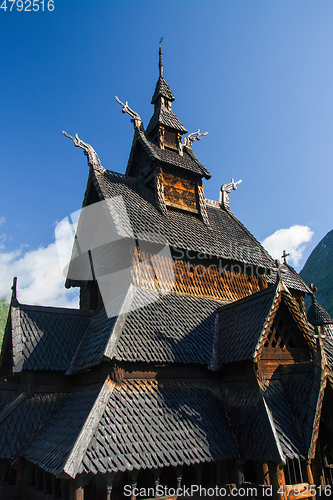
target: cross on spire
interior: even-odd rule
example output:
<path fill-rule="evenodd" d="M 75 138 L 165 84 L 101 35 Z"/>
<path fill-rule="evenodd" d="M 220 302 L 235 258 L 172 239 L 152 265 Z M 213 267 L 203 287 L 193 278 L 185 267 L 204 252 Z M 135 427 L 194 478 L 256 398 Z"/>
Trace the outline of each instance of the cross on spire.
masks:
<path fill-rule="evenodd" d="M 317 286 L 316 288 L 312 282 L 309 286 L 309 287 L 313 294 L 313 296 L 318 289 L 317 288 Z"/>
<path fill-rule="evenodd" d="M 288 253 L 287 254 L 285 250 L 283 250 L 283 254 L 282 254 L 281 258 L 283 258 L 283 263 L 286 264 L 287 264 L 287 258 L 286 260 L 287 256 L 291 255 Z"/>

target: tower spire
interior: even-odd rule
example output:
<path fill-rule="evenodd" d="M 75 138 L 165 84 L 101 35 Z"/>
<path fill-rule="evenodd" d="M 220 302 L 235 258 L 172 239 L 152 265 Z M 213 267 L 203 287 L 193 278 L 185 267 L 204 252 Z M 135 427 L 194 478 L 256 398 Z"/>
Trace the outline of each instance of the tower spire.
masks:
<path fill-rule="evenodd" d="M 162 78 L 163 76 L 163 66 L 162 53 L 162 49 L 160 44 L 159 49 L 159 77 Z"/>

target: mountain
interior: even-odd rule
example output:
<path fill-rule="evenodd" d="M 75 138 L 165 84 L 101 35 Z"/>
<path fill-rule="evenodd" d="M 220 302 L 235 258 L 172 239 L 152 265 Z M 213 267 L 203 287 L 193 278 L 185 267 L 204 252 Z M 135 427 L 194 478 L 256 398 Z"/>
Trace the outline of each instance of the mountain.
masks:
<path fill-rule="evenodd" d="M 299 274 L 307 284 L 313 283 L 318 289 L 316 293 L 316 297 L 318 301 L 327 311 L 333 317 L 333 230 L 331 230 L 319 243 L 312 252 L 306 262 L 303 268 Z"/>
<path fill-rule="evenodd" d="M 1 348 L 4 332 L 8 315 L 9 308 L 9 304 L 8 304 L 4 302 L 0 301 L 0 348 Z"/>

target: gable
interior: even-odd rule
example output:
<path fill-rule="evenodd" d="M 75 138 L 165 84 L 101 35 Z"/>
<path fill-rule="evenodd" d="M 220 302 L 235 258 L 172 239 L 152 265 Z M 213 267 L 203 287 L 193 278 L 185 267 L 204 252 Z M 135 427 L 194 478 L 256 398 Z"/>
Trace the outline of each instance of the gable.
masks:
<path fill-rule="evenodd" d="M 267 334 L 260 355 L 258 356 L 259 370 L 265 372 L 272 372 L 281 364 L 288 364 L 306 361 L 310 361 L 312 357 L 310 348 L 302 330 L 288 308 L 283 299 L 280 303 L 271 326 Z"/>

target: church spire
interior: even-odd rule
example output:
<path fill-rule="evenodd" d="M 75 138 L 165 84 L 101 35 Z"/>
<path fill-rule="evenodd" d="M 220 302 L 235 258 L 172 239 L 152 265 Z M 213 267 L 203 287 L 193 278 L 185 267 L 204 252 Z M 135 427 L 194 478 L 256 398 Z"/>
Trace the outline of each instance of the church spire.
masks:
<path fill-rule="evenodd" d="M 162 48 L 160 44 L 159 49 L 159 77 L 162 78 L 163 78 L 163 65 L 162 52 Z"/>

